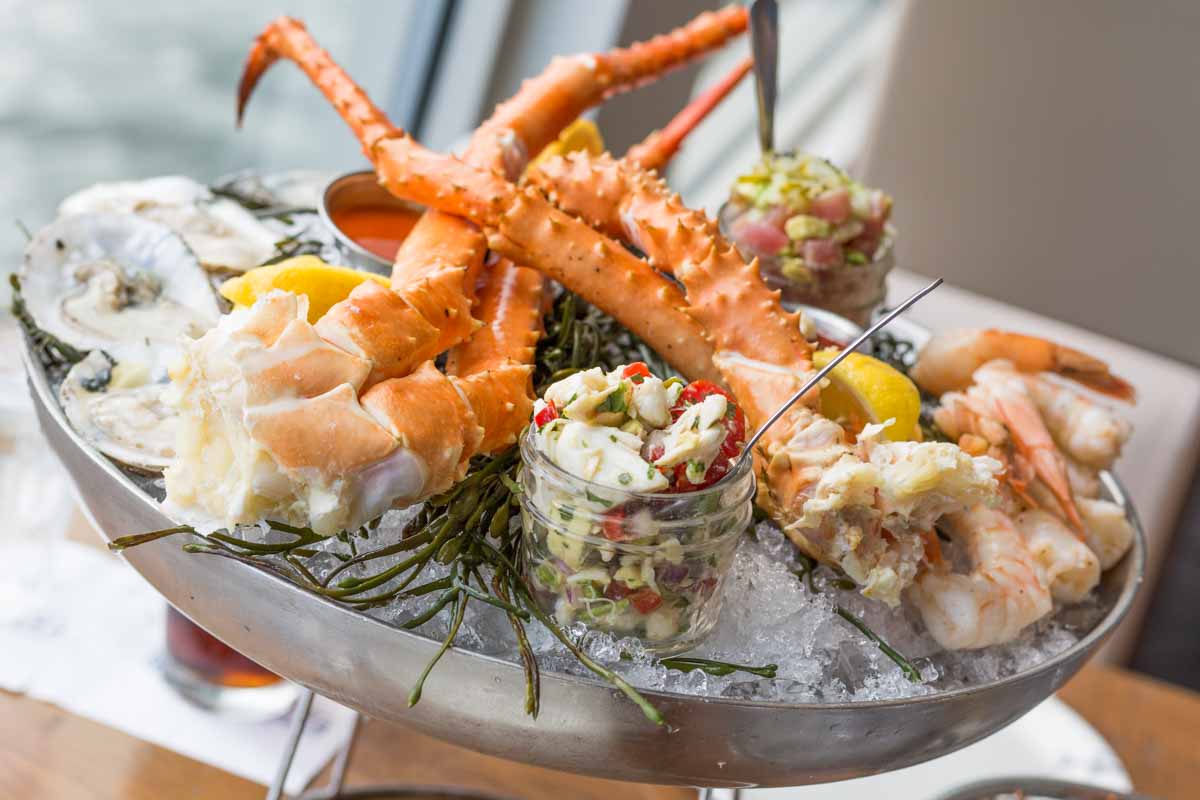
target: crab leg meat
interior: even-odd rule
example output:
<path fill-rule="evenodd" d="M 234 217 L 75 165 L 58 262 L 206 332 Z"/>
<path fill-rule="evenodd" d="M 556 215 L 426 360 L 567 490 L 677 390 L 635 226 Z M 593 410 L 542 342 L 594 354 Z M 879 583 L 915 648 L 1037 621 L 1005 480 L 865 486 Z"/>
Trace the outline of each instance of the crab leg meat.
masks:
<path fill-rule="evenodd" d="M 629 242 L 646 253 L 652 266 L 675 275 L 687 288 L 687 312 L 705 329 L 713 343 L 717 365 L 753 423 L 760 424 L 795 392 L 811 372 L 810 347 L 799 329 L 799 315 L 785 311 L 779 303 L 779 292 L 771 290 L 760 280 L 757 261 L 746 263 L 735 248 L 722 240 L 713 223 L 701 212 L 688 209 L 660 180 L 629 161 L 577 153 L 550 159 L 530 170 L 529 181 L 543 188 L 554 202 L 608 234 Z M 745 315 L 754 314 L 755 325 L 745 325 Z M 817 400 L 815 392 L 805 399 L 811 404 Z M 782 428 L 771 431 L 777 437 Z"/>
<path fill-rule="evenodd" d="M 500 259 L 495 265 L 481 274 L 482 288 L 478 289 L 478 315 L 485 325 L 469 339 L 450 350 L 446 371 L 453 375 L 499 368 L 513 369 L 513 363 L 531 366 L 542 319 L 541 300 L 545 297 L 543 276 L 535 270 L 515 267 L 508 259 Z M 632 147 L 625 158 L 635 158 L 650 169 L 662 166 L 673 156 L 688 135 L 748 71 L 750 61 L 744 61 L 719 83 L 684 109 L 661 131 L 652 132 L 644 141 Z M 527 392 L 523 398 L 512 397 L 509 412 L 501 418 L 480 420 L 486 432 L 481 450 L 491 451 L 515 441 L 531 413 L 532 397 Z M 497 358 L 497 353 L 510 353 L 510 358 Z M 433 212 L 441 219 L 458 219 Z M 522 374 L 533 371 L 527 367 Z"/>
<path fill-rule="evenodd" d="M 324 534 L 356 526 L 394 504 L 412 502 L 447 488 L 461 478 L 472 455 L 508 445 L 530 415 L 529 379 L 543 302 L 542 275 L 501 260 L 484 278 L 479 310 L 487 323 L 472 341 L 453 350 L 444 375 L 427 358 L 477 330 L 469 314 L 471 289 L 483 256 L 482 236 L 473 225 L 455 217 L 433 213 L 409 236 L 409 250 L 398 257 L 391 291 L 367 281 L 311 326 L 303 298 L 279 292 L 262 297 L 253 308 L 230 316 L 190 347 L 174 389 L 185 433 L 181 456 L 166 472 L 169 510 L 203 531 L 270 517 L 308 524 Z M 239 112 L 258 78 L 281 55 L 295 59 L 339 109 L 373 156 L 381 141 L 407 140 L 293 20 L 275 22 L 256 42 L 239 97 Z M 604 57 L 597 99 L 616 89 L 618 79 L 632 83 L 695 50 L 677 37 L 661 39 Z M 706 24 L 745 16 L 738 10 L 701 18 L 702 43 L 724 40 Z M 480 134 L 479 161 L 498 153 L 495 125 Z M 521 104 L 515 101 L 497 111 L 508 125 Z M 553 137 L 556 123 L 541 122 L 529 130 Z M 553 80 L 530 84 L 551 101 Z"/>
<path fill-rule="evenodd" d="M 498 106 L 491 118 L 476 131 L 464 157 L 468 164 L 517 178 L 530 157 L 552 141 L 563 127 L 591 106 L 616 93 L 631 88 L 720 45 L 747 28 L 747 12 L 738 5 L 703 14 L 680 29 L 631 46 L 605 53 L 555 58 L 542 75 L 526 82 L 512 99 Z M 413 352 L 406 357 L 416 364 L 467 338 L 477 325 L 470 315 L 472 276 L 480 267 L 484 249 L 478 231 L 468 224 L 433 211 L 424 215 L 399 251 L 393 271 L 393 286 L 440 334 L 431 338 L 425 329 L 411 332 Z M 248 59 L 238 95 L 238 120 L 254 87 L 268 67 L 281 57 L 294 60 L 341 114 L 373 162 L 378 141 L 402 135 L 295 19 L 279 18 L 258 37 Z"/>

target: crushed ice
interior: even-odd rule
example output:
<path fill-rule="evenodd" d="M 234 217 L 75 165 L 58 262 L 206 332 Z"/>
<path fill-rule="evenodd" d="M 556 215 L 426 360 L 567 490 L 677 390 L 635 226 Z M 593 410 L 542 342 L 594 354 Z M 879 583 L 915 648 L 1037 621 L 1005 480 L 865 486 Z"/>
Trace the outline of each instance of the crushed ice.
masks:
<path fill-rule="evenodd" d="M 795 574 L 800 567 L 794 548 L 772 524 L 763 522 L 739 545 L 719 623 L 704 645 L 685 655 L 753 666 L 778 665 L 773 680 L 741 672 L 719 677 L 696 670 L 687 673 L 661 666 L 635 639 L 620 639 L 575 625 L 567 632 L 596 660 L 612 668 L 638 688 L 707 696 L 805 703 L 899 699 L 986 683 L 1027 670 L 1070 647 L 1102 618 L 1104 610 L 1096 600 L 1059 610 L 1006 645 L 968 652 L 945 652 L 925 633 L 917 615 L 908 608 L 892 609 L 864 599 L 856 591 L 837 588 L 826 575 L 815 579 L 813 590 Z M 480 602 L 470 602 L 455 646 L 519 662 L 512 631 L 502 611 Z M 525 626 L 542 671 L 591 676 L 553 635 L 536 621 Z M 835 612 L 838 605 L 856 615 L 921 671 L 923 683 L 910 682 L 897 664 Z M 396 601 L 365 612 L 392 625 L 400 625 L 428 610 L 436 602 L 437 592 Z M 411 511 L 389 512 L 371 538 L 372 549 L 397 538 Z M 418 629 L 421 634 L 439 640 L 446 635 L 449 613 L 441 613 Z M 446 576 L 448 568 L 432 561 L 412 586 Z M 319 577 L 341 563 L 331 555 L 310 560 L 309 566 Z M 409 555 L 404 553 L 370 562 L 361 569 L 375 573 Z M 345 544 L 333 538 L 326 550 L 345 549 Z M 342 573 L 346 577 L 366 574 L 353 568 Z"/>

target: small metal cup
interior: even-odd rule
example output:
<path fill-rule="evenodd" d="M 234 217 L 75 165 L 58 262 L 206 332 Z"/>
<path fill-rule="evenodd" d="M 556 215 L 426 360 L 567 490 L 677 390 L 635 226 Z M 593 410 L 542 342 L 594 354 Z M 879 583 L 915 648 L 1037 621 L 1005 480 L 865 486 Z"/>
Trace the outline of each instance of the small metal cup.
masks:
<path fill-rule="evenodd" d="M 417 204 L 395 197 L 380 185 L 374 170 L 363 170 L 342 175 L 331 181 L 324 191 L 318 211 L 321 219 L 333 235 L 337 249 L 350 266 L 386 275 L 391 273 L 392 263 L 367 250 L 344 233 L 333 221 L 333 214 L 344 209 L 358 207 L 393 207 L 409 211 L 423 212 L 425 208 Z"/>

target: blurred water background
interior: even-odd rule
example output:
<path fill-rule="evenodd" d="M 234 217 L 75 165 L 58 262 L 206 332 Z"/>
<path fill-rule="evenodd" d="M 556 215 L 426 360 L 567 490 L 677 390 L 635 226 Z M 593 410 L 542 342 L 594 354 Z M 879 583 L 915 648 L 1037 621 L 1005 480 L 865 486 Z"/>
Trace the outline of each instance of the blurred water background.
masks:
<path fill-rule="evenodd" d="M 234 127 L 235 88 L 252 39 L 267 21 L 287 10 L 320 32 L 320 39 L 372 93 L 387 97 L 399 60 L 398 47 L 410 2 L 305 0 L 206 0 L 202 3 L 95 0 L 0 0 L 0 162 L 5 190 L 0 195 L 0 271 L 11 272 L 19 260 L 24 238 L 15 221 L 34 229 L 51 220 L 58 201 L 71 191 L 95 182 L 180 172 L 204 182 L 246 166 L 340 168 L 363 163 L 357 147 L 327 104 L 296 69 L 288 66 L 271 71 L 256 94 L 243 132 Z"/>

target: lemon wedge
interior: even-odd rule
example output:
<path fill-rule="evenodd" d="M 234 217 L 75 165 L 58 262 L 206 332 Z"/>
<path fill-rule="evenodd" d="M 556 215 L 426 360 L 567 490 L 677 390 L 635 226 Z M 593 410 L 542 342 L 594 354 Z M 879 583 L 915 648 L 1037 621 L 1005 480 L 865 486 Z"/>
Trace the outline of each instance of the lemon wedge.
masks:
<path fill-rule="evenodd" d="M 919 439 L 920 394 L 914 383 L 902 373 L 882 361 L 860 353 L 852 353 L 830 373 L 828 386 L 821 390 L 820 401 L 822 415 L 846 425 L 846 429 L 857 432 L 867 423 L 882 423 L 894 418 L 894 423 L 884 429 L 884 436 L 893 441 Z M 839 351 L 835 349 L 829 348 L 813 352 L 813 363 L 818 369 L 824 367 Z"/>
<path fill-rule="evenodd" d="M 554 156 L 576 151 L 583 151 L 593 155 L 600 155 L 605 149 L 603 138 L 596 124 L 589 119 L 579 118 L 566 127 L 555 141 L 550 144 L 534 159 L 533 163 L 537 163 Z"/>
<path fill-rule="evenodd" d="M 238 307 L 249 307 L 261 296 L 277 289 L 307 296 L 309 300 L 308 321 L 314 324 L 334 305 L 347 297 L 354 288 L 366 280 L 373 280 L 386 287 L 391 286 L 388 278 L 374 273 L 328 264 L 315 255 L 304 255 L 291 258 L 272 265 L 255 268 L 239 276 L 228 279 L 219 287 L 220 294 Z"/>

